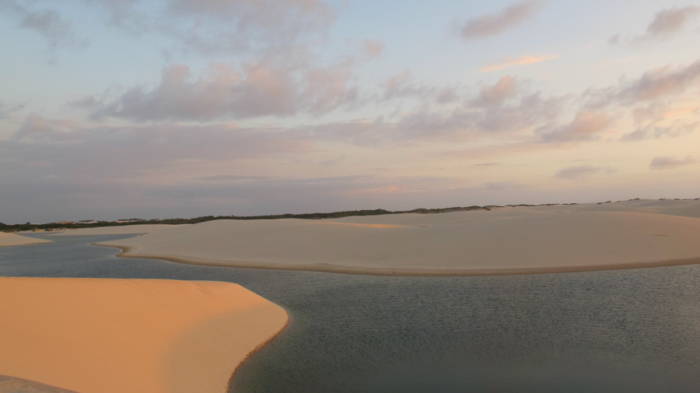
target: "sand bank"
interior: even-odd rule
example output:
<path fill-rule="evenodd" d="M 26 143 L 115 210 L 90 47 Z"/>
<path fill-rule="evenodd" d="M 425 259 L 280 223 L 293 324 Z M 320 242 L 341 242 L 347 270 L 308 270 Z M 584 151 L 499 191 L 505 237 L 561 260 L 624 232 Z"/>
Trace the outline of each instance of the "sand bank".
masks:
<path fill-rule="evenodd" d="M 123 248 L 123 256 L 160 258 L 180 262 L 246 267 L 383 274 L 503 274 L 631 268 L 700 263 L 700 219 L 656 212 L 647 203 L 642 210 L 619 203 L 614 209 L 607 205 L 590 205 L 502 208 L 491 211 L 460 212 L 440 214 L 408 214 L 345 218 L 337 220 L 257 220 L 253 221 L 221 220 L 148 233 L 143 236 L 110 242 L 105 245 Z M 700 206 L 700 201 L 690 208 L 686 200 L 684 209 L 692 211 Z"/>
<path fill-rule="evenodd" d="M 29 237 L 19 235 L 14 233 L 0 232 L 0 247 L 7 246 L 16 246 L 38 244 L 49 243 L 52 242 L 48 240 Z"/>
<path fill-rule="evenodd" d="M 0 316 L 0 375 L 6 375 L 81 393 L 113 393 L 136 392 L 161 393 L 225 392 L 231 375 L 247 355 L 279 332 L 286 325 L 287 315 L 282 308 L 236 284 L 217 282 L 197 282 L 165 280 L 19 278 L 0 278 Z"/>
<path fill-rule="evenodd" d="M 147 224 L 143 225 L 134 225 L 114 226 L 90 228 L 64 229 L 59 232 L 53 232 L 52 235 L 57 236 L 82 236 L 105 235 L 118 235 L 141 234 L 170 229 L 177 227 L 183 227 L 188 225 L 178 225 L 180 226 L 157 224 L 154 225 Z"/>

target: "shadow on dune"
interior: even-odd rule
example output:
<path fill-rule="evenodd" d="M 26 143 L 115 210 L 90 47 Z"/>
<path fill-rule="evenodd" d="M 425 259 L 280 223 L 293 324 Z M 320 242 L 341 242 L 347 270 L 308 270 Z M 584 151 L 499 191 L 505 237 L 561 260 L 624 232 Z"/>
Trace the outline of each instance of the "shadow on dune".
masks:
<path fill-rule="evenodd" d="M 78 393 L 74 391 L 63 389 L 23 379 L 0 375 L 0 393 Z"/>

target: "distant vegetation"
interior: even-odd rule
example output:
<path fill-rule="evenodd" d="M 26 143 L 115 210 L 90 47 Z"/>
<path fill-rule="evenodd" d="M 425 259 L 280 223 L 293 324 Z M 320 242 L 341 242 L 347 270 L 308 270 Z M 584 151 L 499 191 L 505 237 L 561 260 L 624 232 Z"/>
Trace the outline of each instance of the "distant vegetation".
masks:
<path fill-rule="evenodd" d="M 191 218 L 147 219 L 134 218 L 112 221 L 97 221 L 87 220 L 72 222 L 57 222 L 41 224 L 34 224 L 30 223 L 9 225 L 0 223 L 0 231 L 10 232 L 23 231 L 34 231 L 38 230 L 49 231 L 63 229 L 86 228 L 116 226 L 151 224 L 164 224 L 168 225 L 191 224 L 217 220 L 261 220 L 284 219 L 331 219 L 355 216 L 368 216 L 411 213 L 426 214 L 433 214 L 462 211 L 487 210 L 499 206 L 468 206 L 430 209 L 424 208 L 400 211 L 393 211 L 382 209 L 345 211 L 318 213 L 288 214 L 245 216 L 206 216 Z"/>
<path fill-rule="evenodd" d="M 227 216 L 206 216 L 190 218 L 148 219 L 134 218 L 111 221 L 100 221 L 90 220 L 57 222 L 41 224 L 34 224 L 30 223 L 9 225 L 0 223 L 0 231 L 8 232 L 27 231 L 49 231 L 65 229 L 136 225 L 149 224 L 163 224 L 168 225 L 193 224 L 217 220 L 262 220 L 285 219 L 331 219 L 355 216 L 369 216 L 412 213 L 421 214 L 434 214 L 465 211 L 473 211 L 480 210 L 489 211 L 494 208 L 507 207 L 565 206 L 577 205 L 577 203 L 549 203 L 547 204 L 511 204 L 503 206 L 499 205 L 455 207 L 441 208 L 420 208 L 409 210 L 392 211 L 383 209 L 361 210 L 296 214 L 289 214 L 242 216 L 231 215 Z M 598 205 L 616 203 L 612 201 L 597 202 Z M 641 201 L 639 197 L 627 201 Z M 695 197 L 696 201 L 700 199 Z M 658 200 L 666 200 L 662 198 Z"/>

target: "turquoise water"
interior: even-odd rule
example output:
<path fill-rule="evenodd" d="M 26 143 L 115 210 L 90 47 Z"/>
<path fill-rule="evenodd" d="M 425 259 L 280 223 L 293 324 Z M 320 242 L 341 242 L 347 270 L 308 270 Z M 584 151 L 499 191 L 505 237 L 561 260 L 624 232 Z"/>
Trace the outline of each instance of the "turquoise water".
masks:
<path fill-rule="evenodd" d="M 155 260 L 115 258 L 115 249 L 92 247 L 89 243 L 118 237 L 53 238 L 57 243 L 27 247 L 0 248 L 0 275 L 13 276 L 170 278 L 237 282 L 287 308 L 293 321 L 281 336 L 253 356 L 239 370 L 230 387 L 238 393 L 286 393 L 491 392 L 496 393 L 611 392 L 688 393 L 700 390 L 700 266 L 692 266 L 601 272 L 489 277 L 393 277 L 194 266 Z"/>

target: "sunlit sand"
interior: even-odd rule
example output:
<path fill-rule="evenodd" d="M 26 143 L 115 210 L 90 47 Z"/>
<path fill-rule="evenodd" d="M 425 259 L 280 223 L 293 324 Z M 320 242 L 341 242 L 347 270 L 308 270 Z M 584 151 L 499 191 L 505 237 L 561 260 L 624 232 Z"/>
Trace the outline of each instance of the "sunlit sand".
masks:
<path fill-rule="evenodd" d="M 225 392 L 231 375 L 248 354 L 278 333 L 287 322 L 287 314 L 282 308 L 236 284 L 217 282 L 195 282 L 164 280 L 17 278 L 0 278 L 0 314 L 2 318 L 0 325 L 0 375 L 15 377 L 81 393 L 114 393 L 137 392 L 160 393 Z"/>

